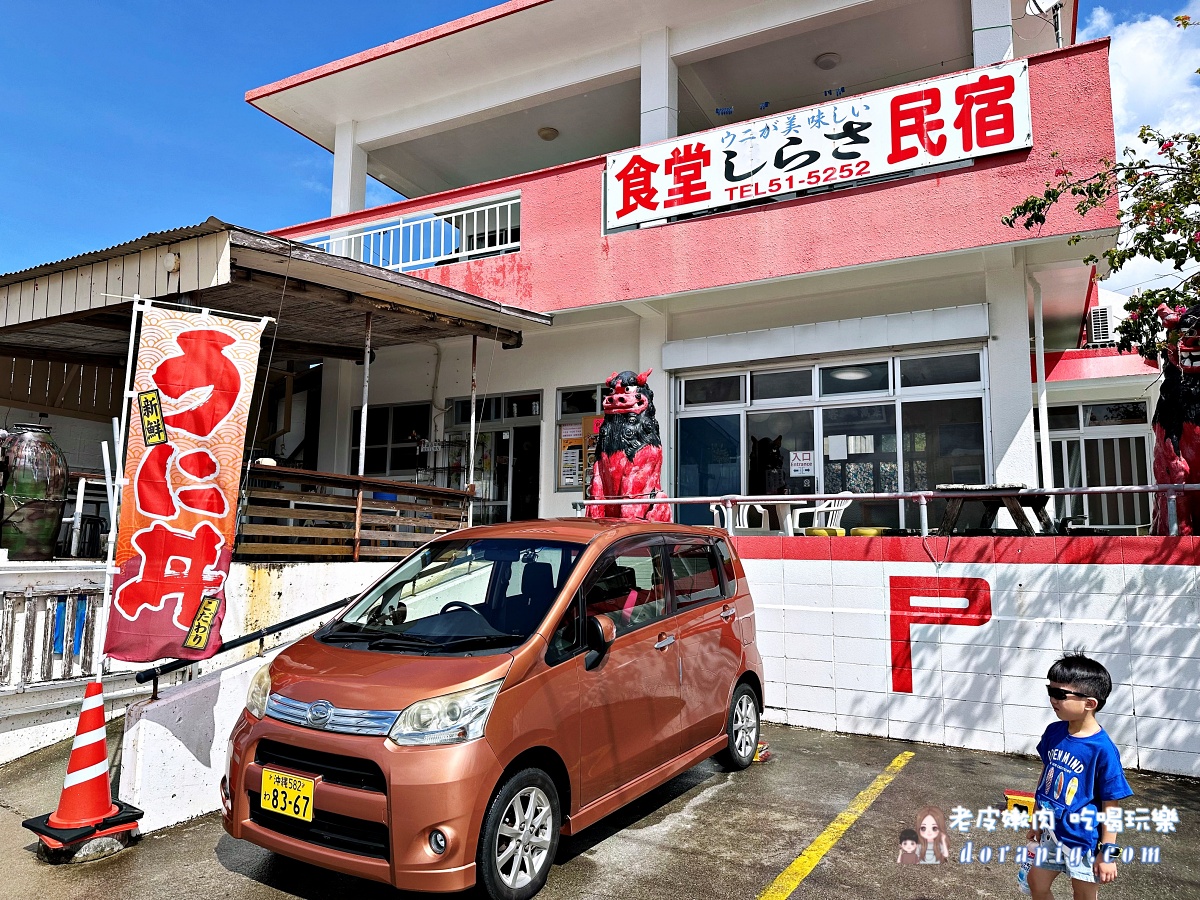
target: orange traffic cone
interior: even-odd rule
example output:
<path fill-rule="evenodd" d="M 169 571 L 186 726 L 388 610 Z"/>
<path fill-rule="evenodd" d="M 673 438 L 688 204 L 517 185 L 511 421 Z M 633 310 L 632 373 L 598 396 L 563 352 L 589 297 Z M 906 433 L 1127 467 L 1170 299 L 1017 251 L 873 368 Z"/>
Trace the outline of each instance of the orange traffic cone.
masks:
<path fill-rule="evenodd" d="M 46 846 L 54 850 L 61 850 L 94 838 L 134 831 L 143 812 L 127 804 L 112 800 L 109 776 L 103 691 L 99 680 L 88 684 L 85 694 L 58 807 L 54 813 L 26 820 L 21 824 L 35 833 Z"/>
<path fill-rule="evenodd" d="M 93 680 L 87 687 L 68 764 L 64 786 L 57 809 L 49 818 L 48 825 L 61 829 L 70 829 L 94 825 L 116 813 L 119 809 L 112 802 L 108 763 L 103 692 L 101 683 Z"/>

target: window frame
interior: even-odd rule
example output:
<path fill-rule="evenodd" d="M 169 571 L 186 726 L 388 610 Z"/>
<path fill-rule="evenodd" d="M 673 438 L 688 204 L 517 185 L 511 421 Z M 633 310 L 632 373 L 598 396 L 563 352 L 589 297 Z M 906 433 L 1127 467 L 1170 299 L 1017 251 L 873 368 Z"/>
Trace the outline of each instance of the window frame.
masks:
<path fill-rule="evenodd" d="M 367 443 L 366 448 L 368 453 L 373 449 L 384 449 L 386 454 L 386 464 L 382 472 L 367 470 L 366 475 L 376 477 L 394 477 L 398 475 L 408 475 L 415 479 L 418 471 L 425 467 L 426 463 L 422 462 L 419 447 L 422 441 L 394 441 L 393 436 L 393 409 L 410 409 L 416 407 L 425 407 L 428 412 L 426 435 L 423 440 L 431 440 L 433 430 L 433 402 L 427 400 L 385 404 L 369 404 L 367 410 L 367 415 L 376 410 L 384 409 L 388 411 L 387 442 L 383 444 Z M 395 469 L 391 466 L 393 449 L 413 447 L 418 458 L 416 466 L 411 469 Z M 360 429 L 354 427 L 355 414 L 361 417 L 362 406 L 351 407 L 350 459 L 355 460 L 359 451 Z"/>
<path fill-rule="evenodd" d="M 555 440 L 553 456 L 554 464 L 554 489 L 556 493 L 577 493 L 586 491 L 589 479 L 588 452 L 589 435 L 582 430 L 583 423 L 588 418 L 602 416 L 602 400 L 603 382 L 595 385 L 571 385 L 555 388 L 555 421 L 554 428 Z M 581 426 L 580 442 L 582 447 L 581 470 L 581 485 L 568 485 L 563 482 L 562 451 L 564 441 L 573 439 L 563 437 L 563 428 L 576 425 Z M 564 414 L 561 409 L 563 392 L 585 391 L 594 389 L 596 400 L 594 410 L 590 413 L 585 412 Z"/>
<path fill-rule="evenodd" d="M 989 376 L 990 360 L 986 343 L 975 341 L 959 341 L 935 347 L 909 349 L 888 354 L 874 353 L 848 354 L 830 359 L 807 357 L 707 369 L 699 368 L 674 375 L 670 428 L 677 436 L 679 421 L 687 418 L 738 415 L 740 419 L 741 494 L 748 493 L 748 415 L 776 411 L 814 410 L 814 444 L 817 455 L 823 455 L 825 431 L 824 411 L 833 408 L 872 405 L 893 405 L 895 412 L 899 488 L 904 491 L 903 402 L 979 398 L 983 409 L 985 481 L 994 481 L 994 461 L 991 434 L 991 390 Z M 972 354 L 979 356 L 980 380 L 911 388 L 900 387 L 900 362 L 904 359 Z M 889 362 L 889 390 L 823 396 L 820 392 L 820 369 L 885 361 Z M 813 394 L 805 397 L 752 401 L 749 394 L 751 376 L 759 372 L 788 371 L 811 367 L 813 374 Z M 744 379 L 743 401 L 688 406 L 683 401 L 684 380 L 738 374 Z M 678 456 L 679 446 L 673 448 L 671 489 L 680 497 Z M 818 493 L 826 491 L 823 465 L 819 460 L 816 468 Z M 901 527 L 912 527 L 905 515 L 904 501 L 899 501 Z M 1134 429 L 1142 426 L 1106 426 Z"/>
<path fill-rule="evenodd" d="M 714 539 L 691 535 L 670 535 L 664 545 L 666 550 L 667 576 L 670 583 L 670 605 L 674 616 L 700 609 L 717 602 L 722 602 L 728 599 L 721 556 L 714 545 Z M 702 547 L 708 551 L 717 578 L 718 595 L 681 605 L 675 582 L 675 574 L 671 562 L 675 547 Z"/>
<path fill-rule="evenodd" d="M 669 569 L 669 559 L 666 554 L 666 537 L 662 535 L 645 535 L 625 538 L 606 549 L 587 572 L 579 590 L 582 602 L 583 625 L 586 630 L 588 617 L 587 591 L 594 587 L 604 566 L 615 560 L 626 550 L 646 547 L 656 556 L 663 575 L 663 597 L 664 609 L 661 616 L 640 622 L 624 630 L 614 621 L 617 632 L 617 642 L 626 635 L 634 633 L 650 625 L 672 618 L 675 614 L 674 596 Z"/>

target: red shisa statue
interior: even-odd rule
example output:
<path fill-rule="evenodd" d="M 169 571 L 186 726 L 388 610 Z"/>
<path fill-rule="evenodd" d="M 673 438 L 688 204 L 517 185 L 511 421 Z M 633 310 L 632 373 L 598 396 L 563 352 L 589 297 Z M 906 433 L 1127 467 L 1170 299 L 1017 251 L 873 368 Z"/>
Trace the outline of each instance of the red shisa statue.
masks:
<path fill-rule="evenodd" d="M 588 499 L 628 499 L 635 502 L 618 505 L 588 506 L 589 517 L 634 519 L 661 522 L 671 522 L 670 505 L 645 502 L 657 497 L 665 497 L 661 482 L 662 446 L 652 392 L 647 383 L 652 369 L 639 374 L 630 371 L 614 372 L 604 384 L 602 406 L 604 417 L 598 434 L 597 457 L 590 477 Z"/>

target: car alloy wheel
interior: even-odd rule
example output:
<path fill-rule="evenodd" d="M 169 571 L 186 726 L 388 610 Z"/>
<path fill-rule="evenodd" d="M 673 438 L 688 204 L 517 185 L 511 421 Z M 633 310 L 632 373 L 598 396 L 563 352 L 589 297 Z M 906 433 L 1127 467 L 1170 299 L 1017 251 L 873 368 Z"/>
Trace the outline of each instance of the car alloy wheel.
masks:
<path fill-rule="evenodd" d="M 480 834 L 477 855 L 477 876 L 491 900 L 529 900 L 544 886 L 556 853 L 561 825 L 560 801 L 556 784 L 544 770 L 529 768 L 515 773 L 502 782 L 489 804 Z"/>
<path fill-rule="evenodd" d="M 737 686 L 732 696 L 727 722 L 727 745 L 717 756 L 719 762 L 728 769 L 739 770 L 747 768 L 753 761 L 756 753 L 760 729 L 759 707 L 757 695 L 749 684 L 743 683 Z"/>
<path fill-rule="evenodd" d="M 505 810 L 496 836 L 495 857 L 497 871 L 503 883 L 511 889 L 518 890 L 530 884 L 548 863 L 548 854 L 551 846 L 553 818 L 550 800 L 539 787 L 527 787 L 514 797 Z"/>
<path fill-rule="evenodd" d="M 740 758 L 752 756 L 756 748 L 759 728 L 758 714 L 754 698 L 749 692 L 744 692 L 738 699 L 733 711 L 732 733 L 735 753 Z"/>

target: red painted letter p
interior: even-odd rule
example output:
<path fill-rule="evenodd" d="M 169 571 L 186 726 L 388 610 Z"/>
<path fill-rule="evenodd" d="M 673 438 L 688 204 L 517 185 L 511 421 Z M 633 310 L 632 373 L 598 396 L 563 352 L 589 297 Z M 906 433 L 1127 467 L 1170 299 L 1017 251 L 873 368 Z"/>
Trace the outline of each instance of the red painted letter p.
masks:
<path fill-rule="evenodd" d="M 890 628 L 892 659 L 892 691 L 898 693 L 913 693 L 912 656 L 910 627 L 915 624 L 980 626 L 991 619 L 990 586 L 986 580 L 977 578 L 890 576 Z"/>

